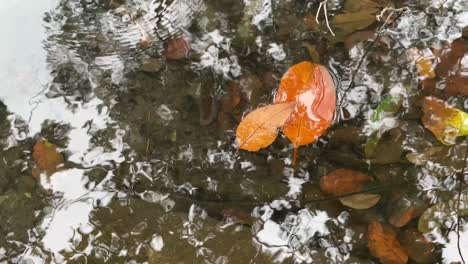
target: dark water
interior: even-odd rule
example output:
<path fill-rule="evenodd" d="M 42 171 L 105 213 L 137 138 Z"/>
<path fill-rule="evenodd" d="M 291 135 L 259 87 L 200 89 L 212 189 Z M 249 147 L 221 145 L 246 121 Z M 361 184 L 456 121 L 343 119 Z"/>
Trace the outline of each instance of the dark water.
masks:
<path fill-rule="evenodd" d="M 461 263 L 468 258 L 468 236 L 465 159 L 467 144 L 461 136 L 452 146 L 443 145 L 421 123 L 421 102 L 424 96 L 434 95 L 465 111 L 468 107 L 466 93 L 446 93 L 445 77 L 437 76 L 437 85 L 426 87 L 408 53 L 416 48 L 437 62 L 435 51 L 457 40 L 467 47 L 468 4 L 464 0 L 400 1 L 381 3 L 370 17 L 375 17 L 386 5 L 392 17 L 356 28 L 341 29 L 333 24 L 333 16 L 347 12 L 344 7 L 361 1 L 328 0 L 327 8 L 334 37 L 326 27 L 322 12 L 319 27 L 313 22 L 320 1 L 240 0 L 42 0 L 28 1 L 10 0 L 0 2 L 0 218 L 0 263 L 380 263 L 367 247 L 367 230 L 371 222 L 381 222 L 393 230 L 410 256 L 409 263 Z M 305 59 L 326 65 L 337 78 L 338 102 L 336 123 L 317 142 L 300 148 L 297 165 L 292 165 L 292 145 L 283 135 L 271 146 L 256 153 L 236 151 L 235 130 L 242 116 L 258 107 L 272 102 L 281 77 L 289 67 Z M 320 177 L 340 167 L 367 173 L 374 179 L 370 191 L 381 196 L 379 203 L 369 209 L 353 209 L 341 204 L 337 197 L 326 197 L 319 189 Z M 57 146 L 65 161 L 62 169 L 50 175 L 44 172 L 34 176 L 33 146 L 41 137 Z M 372 114 L 387 95 L 399 98 L 402 107 L 373 122 Z M 183 38 L 189 50 L 182 59 L 168 59 L 165 51 L 172 39 Z M 419 215 L 429 207 L 442 204 L 430 221 L 422 246 L 413 242 L 422 237 Z M 391 226 L 392 219 L 410 206 L 421 212 L 402 227 Z M 366 155 L 365 142 L 375 133 L 382 136 L 372 155 Z M 467 49 L 459 60 L 459 76 L 468 74 Z"/>

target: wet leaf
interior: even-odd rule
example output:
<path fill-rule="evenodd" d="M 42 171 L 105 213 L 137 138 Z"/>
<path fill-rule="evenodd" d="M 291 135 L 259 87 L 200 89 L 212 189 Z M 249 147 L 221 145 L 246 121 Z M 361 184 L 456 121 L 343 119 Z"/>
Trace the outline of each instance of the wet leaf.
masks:
<path fill-rule="evenodd" d="M 448 95 L 453 96 L 460 95 L 464 96 L 468 96 L 468 76 L 460 76 L 456 75 L 454 76 L 449 76 L 446 80 L 446 91 Z"/>
<path fill-rule="evenodd" d="M 38 169 L 47 173 L 49 176 L 58 171 L 60 165 L 64 164 L 64 159 L 61 153 L 57 151 L 57 147 L 53 144 L 44 139 L 38 139 L 35 144 L 33 148 L 33 158 L 35 162 Z"/>
<path fill-rule="evenodd" d="M 336 15 L 333 20 L 332 24 L 336 27 L 342 30 L 347 33 L 350 33 L 367 27 L 373 23 L 376 19 L 374 15 L 369 12 L 363 11 L 365 12 L 358 12 L 342 14 Z"/>
<path fill-rule="evenodd" d="M 464 45 L 464 40 L 460 38 L 455 40 L 451 43 L 445 45 L 443 49 L 438 53 L 440 53 L 439 57 L 440 61 L 436 67 L 435 71 L 439 77 L 447 77 L 458 70 L 458 65 L 460 65 L 459 61 L 464 57 L 464 53 L 468 51 L 468 47 Z"/>
<path fill-rule="evenodd" d="M 371 0 L 362 0 L 358 1 L 354 0 L 346 0 L 343 7 L 345 11 L 352 13 L 357 12 L 364 11 L 369 13 L 373 13 L 377 12 L 379 8 L 379 4 L 375 1 Z"/>
<path fill-rule="evenodd" d="M 468 192 L 461 193 L 459 204 L 458 201 L 458 195 L 454 198 L 447 201 L 440 202 L 434 205 L 428 209 L 423 213 L 419 219 L 418 226 L 418 230 L 423 233 L 429 233 L 435 229 L 442 229 L 446 221 L 451 220 L 456 221 L 457 215 L 461 217 L 468 216 Z"/>
<path fill-rule="evenodd" d="M 425 127 L 433 133 L 436 138 L 444 144 L 449 145 L 454 144 L 457 137 L 468 135 L 468 114 L 455 108 L 449 106 L 443 101 L 433 97 L 426 97 L 424 101 L 422 121 Z"/>
<path fill-rule="evenodd" d="M 372 181 L 372 178 L 366 174 L 348 169 L 338 169 L 320 178 L 320 187 L 321 191 L 327 194 L 331 194 L 337 196 L 353 193 L 361 191 L 364 184 L 368 182 Z"/>
<path fill-rule="evenodd" d="M 407 160 L 414 164 L 419 166 L 422 165 L 426 164 L 426 162 L 430 160 L 431 157 L 444 149 L 443 147 L 431 147 L 427 149 L 420 153 L 408 153 L 406 156 Z"/>
<path fill-rule="evenodd" d="M 179 38 L 172 39 L 168 41 L 164 54 L 164 56 L 168 59 L 178 60 L 183 59 L 187 57 L 190 49 L 190 45 L 188 41 L 188 40 L 183 37 L 179 37 Z"/>
<path fill-rule="evenodd" d="M 399 199 L 391 201 L 388 205 L 392 208 L 388 218 L 388 222 L 392 225 L 396 227 L 402 227 L 409 223 L 413 219 L 419 217 L 427 207 L 423 202 L 415 198 L 410 199 L 407 197 L 400 197 Z"/>
<path fill-rule="evenodd" d="M 238 224 L 252 226 L 255 220 L 251 215 L 243 210 L 235 208 L 224 208 L 222 212 L 223 217 L 228 218 Z"/>
<path fill-rule="evenodd" d="M 332 122 L 335 110 L 336 96 L 335 85 L 331 76 L 327 69 L 323 66 L 308 62 L 301 62 L 291 67 L 284 75 L 281 80 L 280 86 L 276 96 L 276 103 L 293 102 L 297 103 L 296 107 L 289 120 L 282 127 L 283 132 L 293 144 L 296 149 L 300 146 L 308 144 L 313 142 L 326 131 Z"/>
<path fill-rule="evenodd" d="M 394 126 L 388 126 L 388 120 L 383 120 L 386 118 L 392 117 L 400 110 L 402 103 L 402 98 L 398 96 L 391 96 L 389 95 L 384 97 L 374 111 L 367 125 L 369 132 L 371 133 L 366 142 L 364 147 L 365 157 L 369 158 L 373 157 L 375 151 L 383 134 Z M 395 121 L 394 125 L 398 124 Z"/>
<path fill-rule="evenodd" d="M 357 31 L 349 35 L 345 38 L 344 44 L 347 49 L 350 49 L 360 42 L 369 41 L 373 40 L 375 36 L 375 32 L 371 30 L 365 30 L 363 31 Z"/>
<path fill-rule="evenodd" d="M 368 229 L 368 247 L 371 254 L 375 257 L 379 259 L 381 263 L 386 264 L 403 264 L 408 262 L 408 256 L 398 240 L 396 235 L 393 231 L 384 229 L 383 225 L 375 220 L 374 222 L 370 223 Z"/>
<path fill-rule="evenodd" d="M 435 68 L 432 62 L 433 57 L 434 57 L 432 53 L 429 51 L 425 53 L 424 53 L 416 48 L 410 48 L 407 52 L 409 59 L 415 62 L 419 77 L 424 80 L 425 79 L 432 79 L 436 77 L 436 74 L 434 68 Z"/>
<path fill-rule="evenodd" d="M 372 207 L 378 203 L 381 197 L 380 195 L 376 194 L 356 194 L 354 195 L 347 196 L 339 199 L 342 204 L 346 206 L 350 207 L 354 209 L 367 209 Z"/>
<path fill-rule="evenodd" d="M 267 147 L 276 139 L 278 130 L 290 117 L 296 106 L 296 102 L 290 102 L 286 103 L 282 103 L 270 105 L 257 109 L 249 114 L 242 120 L 237 129 L 236 135 L 239 148 L 250 151 L 257 151 L 261 148 Z"/>
<path fill-rule="evenodd" d="M 408 254 L 410 259 L 411 259 L 417 263 L 437 263 L 440 258 L 440 253 L 438 249 L 436 244 L 431 242 L 419 232 L 416 228 L 411 228 L 404 231 L 400 236 L 400 240 L 403 247 Z"/>

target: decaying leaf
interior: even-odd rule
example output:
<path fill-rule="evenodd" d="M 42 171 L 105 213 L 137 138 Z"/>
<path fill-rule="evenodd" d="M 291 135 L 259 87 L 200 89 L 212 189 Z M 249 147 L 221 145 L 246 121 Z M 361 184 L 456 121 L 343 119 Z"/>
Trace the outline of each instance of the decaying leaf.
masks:
<path fill-rule="evenodd" d="M 342 30 L 347 33 L 350 33 L 358 30 L 363 29 L 374 23 L 376 19 L 374 15 L 369 12 L 365 11 L 349 13 L 335 15 L 332 24 L 336 27 Z"/>
<path fill-rule="evenodd" d="M 364 184 L 368 182 L 372 181 L 372 178 L 366 174 L 348 169 L 338 169 L 320 178 L 320 187 L 321 191 L 327 194 L 331 194 L 337 196 L 353 193 L 361 191 Z"/>
<path fill-rule="evenodd" d="M 184 37 L 180 37 L 178 38 L 172 39 L 168 41 L 164 54 L 167 59 L 171 59 L 176 60 L 183 59 L 187 57 L 190 49 L 190 45 L 189 41 L 185 38 Z"/>
<path fill-rule="evenodd" d="M 445 102 L 433 97 L 426 97 L 424 101 L 422 123 L 423 121 L 424 126 L 432 132 L 436 138 L 444 144 L 449 145 L 454 144 L 457 137 L 468 135 L 468 114 L 460 110 L 451 107 L 445 104 Z"/>
<path fill-rule="evenodd" d="M 425 203 L 418 199 L 413 197 L 399 197 L 398 199 L 393 201 L 389 203 L 391 210 L 388 218 L 388 222 L 392 225 L 399 228 L 404 226 L 409 223 L 413 219 L 419 217 L 427 207 Z"/>
<path fill-rule="evenodd" d="M 300 146 L 312 143 L 328 129 L 332 122 L 335 110 L 336 98 L 336 94 L 335 85 L 331 76 L 327 69 L 321 65 L 308 62 L 301 62 L 291 67 L 284 75 L 281 80 L 280 86 L 275 99 L 276 103 L 294 102 L 297 104 L 295 109 L 288 121 L 282 126 L 282 131 L 294 145 L 295 149 Z"/>
<path fill-rule="evenodd" d="M 423 213 L 419 219 L 418 226 L 418 230 L 423 233 L 428 233 L 435 229 L 439 229 L 443 228 L 446 221 L 451 220 L 456 221 L 457 216 L 463 217 L 468 215 L 468 192 L 461 193 L 459 204 L 458 201 L 458 195 L 452 199 L 438 203 L 429 208 Z"/>
<path fill-rule="evenodd" d="M 368 194 L 365 193 L 361 194 L 356 194 L 340 198 L 340 202 L 344 205 L 350 207 L 354 209 L 367 209 L 372 207 L 378 203 L 381 197 L 380 195 L 376 194 Z"/>
<path fill-rule="evenodd" d="M 49 176 L 59 170 L 59 166 L 64 163 L 64 159 L 61 153 L 57 151 L 57 147 L 53 144 L 44 139 L 38 139 L 35 144 L 33 148 L 33 158 L 36 164 L 36 166 L 40 173 L 42 171 L 46 172 Z"/>
<path fill-rule="evenodd" d="M 414 164 L 419 166 L 422 165 L 426 164 L 426 162 L 430 160 L 431 157 L 444 149 L 443 147 L 431 147 L 425 150 L 420 153 L 408 153 L 406 156 L 407 160 Z"/>
<path fill-rule="evenodd" d="M 464 57 L 464 54 L 468 51 L 468 47 L 464 43 L 465 41 L 461 38 L 455 40 L 451 43 L 447 43 L 439 53 L 439 57 L 440 61 L 436 67 L 435 72 L 441 77 L 447 77 L 451 75 L 457 71 L 460 64 L 460 60 Z"/>
<path fill-rule="evenodd" d="M 290 117 L 296 106 L 296 102 L 290 102 L 286 103 L 282 103 L 270 105 L 257 109 L 249 114 L 242 120 L 237 129 L 236 135 L 239 148 L 250 151 L 257 151 L 261 148 L 267 147 L 276 139 L 278 130 Z"/>
<path fill-rule="evenodd" d="M 376 13 L 379 9 L 379 5 L 380 4 L 375 1 L 371 0 L 362 0 L 358 1 L 354 0 L 348 0 L 344 2 L 343 9 L 349 13 L 360 12 Z"/>
<path fill-rule="evenodd" d="M 468 96 L 468 76 L 464 76 L 454 75 L 453 76 L 449 76 L 446 80 L 446 93 L 451 96 L 461 95 L 464 96 Z"/>
<path fill-rule="evenodd" d="M 437 245 L 429 240 L 414 228 L 411 228 L 404 231 L 399 237 L 401 244 L 405 250 L 408 254 L 410 259 L 411 259 L 417 263 L 427 264 L 432 263 L 437 263 L 440 258 L 440 250 L 438 250 Z"/>
<path fill-rule="evenodd" d="M 424 80 L 425 79 L 432 79 L 436 77 L 435 68 L 435 67 L 432 62 L 432 60 L 434 57 L 432 53 L 428 50 L 424 53 L 416 48 L 410 48 L 407 52 L 409 59 L 415 62 L 419 77 Z"/>
<path fill-rule="evenodd" d="M 373 113 L 370 119 L 367 123 L 366 126 L 367 133 L 370 134 L 368 138 L 364 147 L 365 156 L 368 158 L 372 157 L 379 142 L 383 134 L 384 133 L 392 128 L 397 125 L 397 122 L 388 122 L 394 120 L 388 119 L 393 117 L 399 110 L 402 104 L 402 99 L 400 96 L 396 96 L 386 95 L 382 100 L 376 108 Z M 393 126 L 389 125 L 389 123 L 393 123 Z"/>
<path fill-rule="evenodd" d="M 368 229 L 368 247 L 371 254 L 375 257 L 379 259 L 381 263 L 386 264 L 402 264 L 407 263 L 408 259 L 408 255 L 402 247 L 400 243 L 397 238 L 397 235 L 391 230 L 386 230 L 380 222 L 375 221 L 370 223 Z"/>

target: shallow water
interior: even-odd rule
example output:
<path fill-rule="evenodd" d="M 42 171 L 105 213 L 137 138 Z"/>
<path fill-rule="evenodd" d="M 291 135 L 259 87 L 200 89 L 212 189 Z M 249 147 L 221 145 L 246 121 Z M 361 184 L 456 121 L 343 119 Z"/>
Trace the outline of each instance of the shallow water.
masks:
<path fill-rule="evenodd" d="M 421 101 L 424 96 L 434 95 L 467 112 L 467 91 L 454 94 L 447 91 L 445 76 L 437 76 L 437 85 L 426 87 L 408 53 L 413 48 L 431 54 L 433 61 L 440 63 L 435 52 L 457 40 L 467 47 L 468 4 L 464 1 L 395 1 L 389 11 L 395 19 L 375 21 L 360 29 L 338 29 L 331 18 L 345 12 L 346 1 L 329 0 L 327 7 L 334 36 L 326 29 L 323 16 L 320 25 L 313 24 L 319 1 L 240 0 L 44 0 L 26 1 L 12 0 L 0 2 L 0 220 L 0 263 L 380 263 L 367 246 L 368 225 L 377 221 L 392 229 L 410 256 L 409 263 L 462 263 L 468 259 L 468 227 L 465 198 L 458 199 L 458 214 L 453 204 L 456 197 L 466 197 L 466 142 L 462 136 L 451 146 L 442 145 L 421 122 Z M 242 117 L 256 108 L 272 102 L 282 76 L 294 63 L 309 60 L 326 65 L 336 78 L 338 99 L 335 124 L 316 142 L 300 148 L 296 165 L 292 165 L 293 145 L 281 135 L 271 146 L 256 153 L 236 150 L 235 130 Z M 340 168 L 354 169 L 374 178 L 369 191 L 382 197 L 378 204 L 368 209 L 353 209 L 341 204 L 337 197 L 327 196 L 320 191 L 319 182 L 322 176 Z M 42 138 L 55 145 L 65 159 L 59 171 L 37 173 L 33 147 Z M 438 215 L 446 216 L 440 224 L 435 215 L 423 246 L 409 242 L 423 236 L 418 230 L 419 215 L 433 204 L 447 204 Z M 401 108 L 372 123 L 372 114 L 387 94 L 401 99 Z M 421 212 L 403 226 L 394 227 L 392 217 L 401 218 L 402 208 L 414 207 Z M 166 50 L 174 39 L 183 40 L 182 59 L 171 59 Z M 467 79 L 468 54 L 465 47 L 457 71 L 447 73 Z M 366 155 L 365 142 L 375 132 L 383 135 L 372 155 Z M 379 6 L 375 16 L 385 7 Z"/>

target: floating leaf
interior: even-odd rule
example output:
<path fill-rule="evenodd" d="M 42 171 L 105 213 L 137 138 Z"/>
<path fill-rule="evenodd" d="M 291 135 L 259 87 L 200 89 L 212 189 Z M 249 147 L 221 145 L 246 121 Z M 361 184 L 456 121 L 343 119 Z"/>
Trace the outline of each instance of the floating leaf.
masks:
<path fill-rule="evenodd" d="M 308 62 L 301 62 L 291 67 L 284 75 L 281 80 L 280 86 L 276 96 L 276 103 L 296 102 L 296 107 L 291 116 L 282 128 L 283 133 L 290 139 L 296 149 L 300 146 L 308 144 L 313 142 L 326 131 L 332 122 L 335 110 L 336 96 L 335 86 L 332 77 L 326 68 L 320 65 Z"/>
<path fill-rule="evenodd" d="M 418 230 L 423 233 L 428 233 L 435 229 L 441 229 L 444 225 L 446 221 L 451 219 L 456 222 L 457 216 L 462 217 L 468 215 L 468 192 L 461 193 L 459 204 L 458 201 L 458 196 L 454 198 L 447 201 L 441 202 L 434 205 L 428 209 L 423 213 L 419 219 L 418 226 Z"/>
<path fill-rule="evenodd" d="M 320 187 L 321 191 L 327 194 L 331 194 L 337 196 L 358 192 L 362 190 L 362 186 L 366 183 L 371 181 L 373 179 L 366 174 L 348 169 L 338 169 L 320 178 Z"/>
<path fill-rule="evenodd" d="M 408 256 L 397 239 L 396 235 L 393 231 L 384 229 L 383 225 L 380 223 L 375 221 L 370 223 L 368 229 L 368 247 L 371 254 L 375 257 L 379 259 L 381 263 L 386 264 L 403 264 L 408 262 Z"/>
<path fill-rule="evenodd" d="M 356 209 L 367 209 L 372 207 L 378 203 L 381 197 L 380 195 L 376 194 L 357 194 L 348 196 L 339 199 L 342 204 L 349 207 Z"/>
<path fill-rule="evenodd" d="M 332 24 L 336 27 L 343 30 L 344 32 L 349 33 L 365 28 L 372 24 L 376 19 L 374 15 L 369 12 L 366 11 L 362 12 L 358 12 L 341 14 L 334 16 Z"/>
<path fill-rule="evenodd" d="M 468 135 L 468 114 L 460 110 L 451 107 L 445 104 L 444 101 L 431 97 L 426 97 L 424 101 L 422 121 L 425 127 L 431 131 L 438 140 L 447 145 L 455 144 L 456 137 Z"/>
<path fill-rule="evenodd" d="M 51 175 L 57 171 L 58 171 L 60 165 L 64 164 L 64 159 L 61 153 L 57 152 L 57 147 L 53 144 L 44 139 L 38 139 L 33 148 L 33 158 L 36 164 L 38 170 L 44 171 L 49 175 Z"/>
<path fill-rule="evenodd" d="M 237 129 L 236 135 L 239 148 L 250 151 L 257 151 L 261 148 L 269 146 L 277 138 L 277 130 L 289 119 L 295 108 L 296 104 L 295 102 L 289 102 L 287 103 L 283 103 L 265 106 L 258 109 L 250 113 L 242 120 Z"/>

